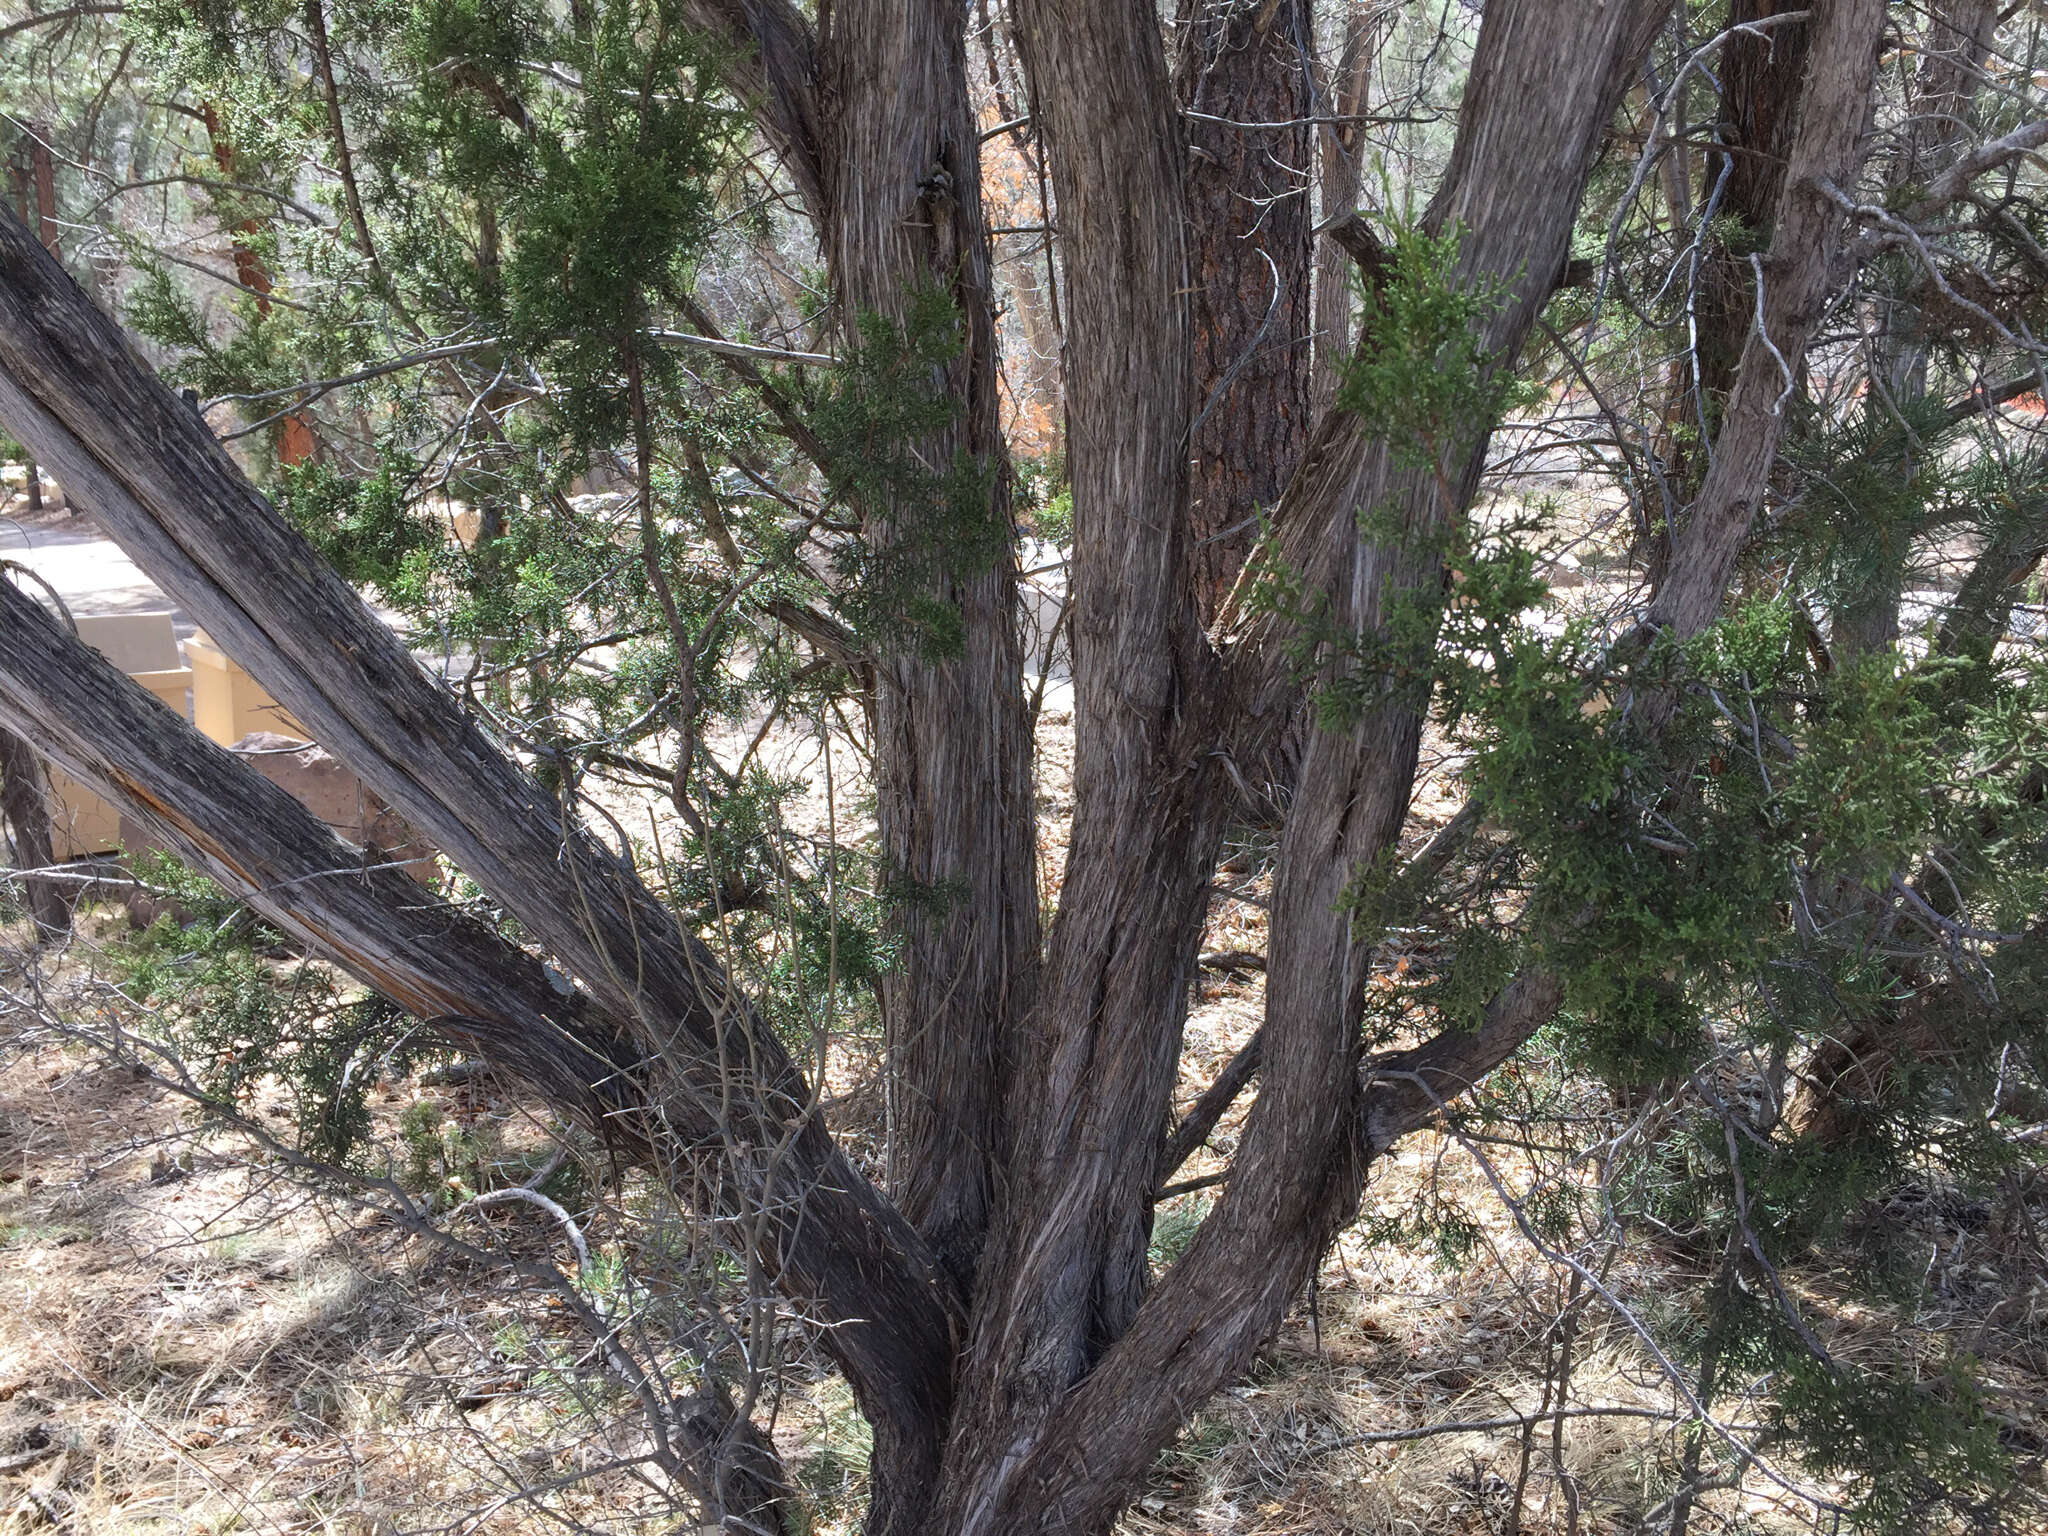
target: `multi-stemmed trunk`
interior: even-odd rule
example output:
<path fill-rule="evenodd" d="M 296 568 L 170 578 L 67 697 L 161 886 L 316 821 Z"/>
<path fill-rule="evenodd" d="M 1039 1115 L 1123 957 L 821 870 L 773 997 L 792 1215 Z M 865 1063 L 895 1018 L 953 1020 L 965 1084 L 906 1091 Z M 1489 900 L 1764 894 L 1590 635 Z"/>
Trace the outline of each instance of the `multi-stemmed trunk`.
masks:
<path fill-rule="evenodd" d="M 1298 708 L 1299 686 L 1270 614 L 1218 642 L 1206 634 L 1190 431 L 1221 381 L 1199 363 L 1186 137 L 1152 6 L 1112 0 L 1020 0 L 1017 19 L 1061 212 L 1074 499 L 1075 816 L 1062 900 L 1040 966 L 1012 576 L 1006 566 L 936 578 L 965 615 L 966 652 L 942 663 L 908 650 L 879 656 L 877 771 L 885 853 L 909 879 L 966 883 L 953 919 L 906 923 L 902 973 L 890 984 L 891 1076 L 922 1107 L 899 1118 L 897 1202 L 852 1169 L 822 1131 L 812 1088 L 720 966 L 561 805 L 490 744 L 232 469 L 199 420 L 146 377 L 105 322 L 15 224 L 0 230 L 0 420 L 56 467 L 145 569 L 346 763 L 495 897 L 582 987 L 580 1003 L 555 998 L 522 961 L 479 975 L 473 936 L 383 875 L 304 880 L 332 850 L 277 817 L 218 815 L 224 771 L 171 725 L 59 687 L 45 641 L 0 657 L 0 723 L 51 715 L 69 766 L 181 831 L 188 850 L 365 978 L 571 1106 L 629 1059 L 632 1098 L 602 1116 L 814 1318 L 876 1432 L 869 1529 L 884 1533 L 1104 1532 L 1189 1411 L 1248 1365 L 1351 1212 L 1372 1158 L 1523 1042 L 1557 1006 L 1558 983 L 1531 973 L 1501 993 L 1480 1028 L 1362 1061 L 1357 1009 L 1372 951 L 1342 900 L 1398 836 L 1414 777 L 1421 722 L 1412 696 L 1371 694 L 1348 728 L 1311 737 L 1280 847 L 1259 1085 L 1222 1198 L 1186 1254 L 1155 1282 L 1145 1261 L 1195 952 L 1233 773 Z M 822 35 L 774 0 L 704 0 L 700 18 L 750 42 L 735 79 L 813 210 L 844 310 L 900 314 L 912 285 L 941 280 L 956 297 L 968 343 L 944 380 L 960 415 L 924 452 L 996 459 L 993 312 L 961 36 L 955 9 L 861 0 Z M 1510 367 L 1558 270 L 1608 121 L 1663 16 L 1664 0 L 1501 0 L 1487 7 L 1451 162 L 1426 224 L 1461 231 L 1457 279 L 1506 293 L 1479 340 Z M 1403 468 L 1363 421 L 1330 414 L 1317 424 L 1274 517 L 1287 553 L 1338 622 L 1368 634 L 1444 580 L 1425 534 L 1467 514 L 1485 442 L 1460 442 L 1429 473 Z M 1882 4 L 1831 0 L 1817 9 L 1808 111 L 1849 122 L 1845 132 L 1800 131 L 1767 266 L 1766 332 L 1792 356 L 1813 326 L 1839 221 L 1812 181 L 1850 175 Z M 1730 441 L 1679 539 L 1655 617 L 1686 632 L 1717 610 L 1777 441 L 1766 369 L 1745 365 L 1727 407 Z M 864 508 L 877 541 L 910 534 L 911 507 Z M 422 925 L 454 936 L 422 958 L 396 942 Z M 1409 538 L 1361 532 L 1362 506 L 1402 523 Z M 18 604 L 0 619 L 42 635 Z"/>

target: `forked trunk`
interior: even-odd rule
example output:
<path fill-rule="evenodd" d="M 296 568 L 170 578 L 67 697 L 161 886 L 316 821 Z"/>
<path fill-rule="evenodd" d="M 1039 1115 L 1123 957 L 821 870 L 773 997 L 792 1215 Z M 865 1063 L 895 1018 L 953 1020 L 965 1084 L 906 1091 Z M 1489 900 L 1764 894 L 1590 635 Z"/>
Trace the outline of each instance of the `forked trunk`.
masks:
<path fill-rule="evenodd" d="M 940 1091 L 914 1158 L 943 1164 L 901 1182 L 944 1262 L 825 1139 L 802 1076 L 722 971 L 611 855 L 463 720 L 360 603 L 235 475 L 195 417 L 144 377 L 111 330 L 12 222 L 0 224 L 0 417 L 75 483 L 135 557 L 343 760 L 472 875 L 582 981 L 591 1009 L 632 1056 L 653 1115 L 618 1117 L 665 1142 L 668 1176 L 710 1215 L 754 1218 L 756 1257 L 818 1319 L 876 1431 L 871 1531 L 966 1536 L 1104 1532 L 1190 1411 L 1249 1364 L 1352 1211 L 1373 1156 L 1521 1043 L 1558 1003 L 1554 979 L 1525 974 L 1497 998 L 1481 1028 L 1361 1063 L 1358 1003 L 1373 953 L 1346 900 L 1398 836 L 1416 771 L 1419 699 L 1372 689 L 1350 727 L 1312 738 L 1281 849 L 1257 1100 L 1221 1199 L 1185 1256 L 1153 1284 L 1145 1249 L 1207 881 L 1232 792 L 1225 756 L 1249 757 L 1300 697 L 1270 621 L 1220 656 L 1204 633 L 1190 505 L 1190 434 L 1204 405 L 1193 354 L 1185 140 L 1152 6 L 1137 0 L 1019 0 L 1020 31 L 1054 168 L 1066 262 L 1075 555 L 1076 802 L 1072 854 L 1028 1030 L 1006 1055 L 1036 940 L 1009 907 L 1030 863 L 959 869 L 1030 840 L 1013 767 L 1014 643 L 1005 570 L 949 589 L 986 633 L 955 663 L 885 657 L 884 830 L 910 872 L 969 882 L 962 926 L 917 930 L 892 1005 L 931 1045 L 896 1036 L 894 1066 Z M 849 301 L 898 314 L 904 282 L 939 274 L 959 297 L 969 346 L 947 384 L 964 414 L 933 452 L 995 453 L 986 247 L 964 178 L 976 174 L 957 14 L 861 0 L 822 42 L 771 0 L 705 0 L 753 38 L 761 117 L 816 209 Z M 1426 225 L 1461 229 L 1457 280 L 1507 293 L 1481 338 L 1499 368 L 1511 365 L 1559 268 L 1607 122 L 1664 13 L 1665 0 L 1494 0 L 1486 9 L 1450 165 Z M 1425 534 L 1467 514 L 1485 443 L 1463 441 L 1428 473 L 1402 468 L 1362 421 L 1323 420 L 1277 512 L 1290 557 L 1339 622 L 1370 637 L 1401 607 L 1439 595 L 1444 576 Z M 204 756 L 130 759 L 125 784 L 90 738 L 159 734 L 56 687 L 51 656 L 20 646 L 19 674 L 0 673 L 17 725 L 40 700 L 65 720 L 67 760 L 157 807 L 216 866 L 340 949 L 395 951 L 375 876 L 306 882 L 303 839 L 264 816 L 197 824 L 219 789 Z M 1766 267 L 1766 334 L 1790 357 L 1807 340 L 1839 223 L 1814 183 L 1849 178 L 1873 62 L 1882 0 L 1821 0 L 1805 109 Z M 1770 352 L 1752 345 L 1730 400 L 1726 433 L 1656 615 L 1686 633 L 1717 612 L 1776 444 Z M 485 1036 L 546 1002 L 391 961 L 393 994 Z M 1364 536 L 1360 507 L 1397 521 L 1404 536 Z M 971 1313 L 962 1318 L 953 1277 L 973 1273 Z M 887 539 L 909 508 L 882 508 L 874 532 Z M 568 1073 L 571 1096 L 602 1076 Z"/>
<path fill-rule="evenodd" d="M 1188 1410 L 1247 1365 L 1354 1204 L 1367 1157 L 1367 1105 L 1357 1081 L 1357 997 L 1367 959 L 1337 898 L 1391 841 L 1405 812 L 1418 732 L 1411 712 L 1376 710 L 1351 734 L 1315 739 L 1282 850 L 1259 1096 L 1224 1198 L 1188 1252 L 1142 1302 L 1145 1228 L 1179 1042 L 1191 911 L 1198 915 L 1217 802 L 1216 741 L 1228 725 L 1223 680 L 1193 629 L 1184 523 L 1173 504 L 1177 411 L 1192 403 L 1171 351 L 1182 249 L 1156 191 L 1179 173 L 1162 80 L 1146 72 L 1150 19 L 1144 7 L 1029 0 L 1019 10 L 1040 113 L 1055 153 L 1074 333 L 1125 339 L 1098 359 L 1069 357 L 1077 542 L 1076 648 L 1079 739 L 1074 850 L 1042 988 L 1037 1039 L 1018 1092 L 1033 1109 L 1014 1195 L 997 1227 L 1002 1250 L 975 1301 L 974 1336 L 948 1456 L 941 1529 L 956 1534 L 1104 1530 Z M 1662 16 L 1662 0 L 1590 5 L 1514 0 L 1488 9 L 1449 179 L 1430 221 L 1467 225 L 1462 277 L 1520 285 L 1485 340 L 1509 363 L 1559 267 L 1610 108 Z M 1436 476 L 1394 473 L 1385 446 L 1356 422 L 1325 424 L 1279 515 L 1313 531 L 1341 615 L 1369 628 L 1425 568 L 1399 570 L 1359 540 L 1355 509 L 1394 498 L 1418 528 L 1460 513 L 1475 484 L 1483 442 L 1452 468 L 1461 500 L 1445 507 Z M 1542 1002 L 1526 988 L 1503 1003 L 1513 1013 Z"/>

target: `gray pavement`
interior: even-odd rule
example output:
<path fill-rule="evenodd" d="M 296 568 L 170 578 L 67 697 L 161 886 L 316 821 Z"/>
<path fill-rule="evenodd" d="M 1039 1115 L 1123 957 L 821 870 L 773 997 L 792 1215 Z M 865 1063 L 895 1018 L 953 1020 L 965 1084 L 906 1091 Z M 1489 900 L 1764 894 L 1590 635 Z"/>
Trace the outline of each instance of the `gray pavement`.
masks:
<path fill-rule="evenodd" d="M 196 627 L 105 533 L 90 513 L 74 515 L 64 508 L 27 513 L 25 499 L 17 494 L 0 507 L 0 558 L 26 566 L 54 588 L 76 615 L 125 614 L 171 611 L 178 639 L 188 638 Z M 25 585 L 32 595 L 41 596 L 31 583 Z"/>

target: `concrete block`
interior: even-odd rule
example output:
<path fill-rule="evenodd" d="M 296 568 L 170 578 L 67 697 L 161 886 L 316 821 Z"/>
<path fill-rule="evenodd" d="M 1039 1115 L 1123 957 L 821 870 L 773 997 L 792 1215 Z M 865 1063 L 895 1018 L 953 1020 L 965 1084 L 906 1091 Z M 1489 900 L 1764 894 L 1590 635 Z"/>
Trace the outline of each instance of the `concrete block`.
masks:
<path fill-rule="evenodd" d="M 231 746 L 253 732 L 273 732 L 309 741 L 310 735 L 261 686 L 201 631 L 185 643 L 185 653 L 192 672 L 192 721 L 204 735 L 221 744 Z"/>
<path fill-rule="evenodd" d="M 170 611 L 141 613 L 75 614 L 79 637 L 129 675 L 175 669 L 183 665 Z"/>

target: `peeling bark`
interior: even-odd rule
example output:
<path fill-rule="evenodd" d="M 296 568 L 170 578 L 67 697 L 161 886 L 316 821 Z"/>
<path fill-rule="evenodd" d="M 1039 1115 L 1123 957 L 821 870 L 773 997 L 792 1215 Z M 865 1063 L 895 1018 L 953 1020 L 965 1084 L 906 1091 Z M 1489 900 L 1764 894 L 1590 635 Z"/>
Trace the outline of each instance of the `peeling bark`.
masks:
<path fill-rule="evenodd" d="M 1078 592 L 1077 669 L 1117 658 L 1114 670 L 1077 672 L 1083 732 L 1129 753 L 1090 806 L 1086 756 L 1077 760 L 1075 850 L 1048 966 L 1041 1030 L 1048 1043 L 1030 1062 L 1023 1090 L 1049 1110 L 1023 1149 L 1034 1181 L 998 1226 L 1011 1260 L 977 1302 L 973 1363 L 948 1453 L 944 1528 L 957 1533 L 1103 1529 L 1192 1404 L 1244 1368 L 1355 1203 L 1366 1161 L 1355 1017 L 1366 956 L 1338 899 L 1394 836 L 1406 808 L 1420 728 L 1411 708 L 1377 709 L 1350 734 L 1314 736 L 1283 844 L 1260 1071 L 1262 1083 L 1225 1196 L 1188 1252 L 1124 1325 L 1104 1298 L 1116 1277 L 1079 1233 L 1123 1230 L 1124 1157 L 1142 1146 L 1147 1176 L 1158 1167 L 1166 1098 L 1150 1096 L 1163 1060 L 1169 1086 L 1185 980 L 1165 967 L 1149 903 L 1182 870 L 1133 836 L 1136 826 L 1168 826 L 1183 851 L 1216 794 L 1207 783 L 1190 822 L 1173 819 L 1180 784 L 1202 781 L 1214 752 L 1175 757 L 1161 720 L 1185 720 L 1214 683 L 1173 667 L 1192 601 L 1167 518 L 1156 510 L 1176 463 L 1148 469 L 1146 453 L 1170 451 L 1170 414 L 1133 414 L 1133 357 L 1068 370 L 1076 423 L 1104 423 L 1095 462 L 1074 456 L 1081 571 L 1125 572 L 1114 601 Z M 1533 0 L 1488 8 L 1451 170 L 1428 221 L 1466 225 L 1461 274 L 1516 284 L 1485 340 L 1510 361 L 1550 285 L 1527 274 L 1557 272 L 1609 111 L 1664 12 L 1661 0 L 1562 7 Z M 1029 0 L 1019 8 L 1041 109 L 1057 159 L 1076 333 L 1129 337 L 1146 370 L 1137 400 L 1170 399 L 1174 381 L 1153 337 L 1170 336 L 1180 252 L 1137 188 L 1170 179 L 1177 167 L 1148 161 L 1161 85 L 1136 72 L 1138 9 Z M 1435 579 L 1432 562 L 1361 544 L 1353 510 L 1397 497 L 1419 528 L 1464 509 L 1440 504 L 1437 476 L 1398 474 L 1361 422 L 1327 420 L 1287 496 L 1295 522 L 1314 530 L 1342 617 L 1371 628 L 1397 592 Z M 1128 978 L 1178 980 L 1169 1014 L 1156 988 L 1119 1007 Z M 1468 500 L 1483 462 L 1483 442 L 1452 472 Z M 1504 1005 L 1538 1015 L 1545 983 L 1530 981 Z M 1110 846 L 1117 869 L 1090 870 L 1087 853 Z M 1150 771 L 1150 801 L 1129 786 Z"/>
<path fill-rule="evenodd" d="M 937 661 L 912 642 L 885 641 L 875 661 L 877 815 L 886 878 L 914 892 L 894 912 L 903 955 L 882 986 L 896 1113 L 891 1159 L 893 1191 L 962 1290 L 972 1285 L 1009 1134 L 1003 1106 L 1020 1023 L 1033 1001 L 1038 955 L 1035 823 L 1014 557 L 1006 553 L 988 570 L 947 569 L 934 576 L 934 594 L 962 614 L 962 654 Z M 942 384 L 959 409 L 952 427 L 914 445 L 923 461 L 943 470 L 965 455 L 989 470 L 988 517 L 1006 534 L 1013 514 L 1001 431 L 990 248 L 981 206 L 980 138 L 968 90 L 963 9 L 926 0 L 848 0 L 822 37 L 784 0 L 698 0 L 697 18 L 745 48 L 730 77 L 791 172 L 816 222 L 846 334 L 864 312 L 900 320 L 916 287 L 945 287 L 957 303 L 965 344 Z M 866 538 L 881 549 L 898 539 L 933 541 L 915 506 L 867 508 Z"/>
<path fill-rule="evenodd" d="M 159 388 L 12 221 L 0 221 L 0 417 L 59 466 L 137 559 L 339 757 L 497 898 L 584 986 L 578 1021 L 560 1023 L 520 987 L 479 1007 L 482 979 L 406 962 L 412 931 L 380 906 L 385 872 L 321 875 L 333 851 L 222 789 L 215 766 L 167 725 L 71 692 L 31 616 L 1 608 L 0 721 L 52 714 L 51 738 L 85 774 L 153 806 L 193 850 L 321 942 L 482 1039 L 523 1008 L 596 1053 L 561 1091 L 643 1094 L 609 1121 L 659 1147 L 664 1176 L 711 1217 L 742 1218 L 766 1271 L 813 1311 L 877 1433 L 870 1531 L 968 1536 L 1039 1531 L 1100 1536 L 1194 1406 L 1246 1368 L 1352 1212 L 1372 1160 L 1518 1048 L 1558 1006 L 1556 977 L 1517 976 L 1476 1029 L 1362 1062 L 1357 1014 L 1373 949 L 1345 900 L 1394 843 L 1412 792 L 1421 726 L 1415 697 L 1376 692 L 1347 727 L 1311 737 L 1281 849 L 1256 1099 L 1224 1194 L 1186 1255 L 1154 1285 L 1145 1253 L 1160 1171 L 1251 1073 L 1247 1062 L 1169 1143 L 1168 1120 L 1207 883 L 1235 785 L 1297 714 L 1301 690 L 1273 619 L 1219 625 L 1237 641 L 1221 653 L 1205 631 L 1188 433 L 1201 409 L 1185 133 L 1152 6 L 1137 0 L 1018 0 L 1021 38 L 1054 175 L 1068 277 L 1077 749 L 1073 848 L 1040 982 L 1031 981 L 1036 939 L 1010 572 L 958 579 L 971 638 L 959 661 L 881 658 L 884 843 L 914 879 L 970 881 L 961 922 L 914 930 L 891 1021 L 892 1065 L 930 1113 L 904 1137 L 901 1210 L 869 1188 L 826 1139 L 799 1072 L 718 965 L 575 819 L 493 747 L 232 469 L 195 417 Z M 987 248 L 958 12 L 905 0 L 857 0 L 822 29 L 768 0 L 702 0 L 701 12 L 758 46 L 734 68 L 819 219 L 844 302 L 897 314 L 908 282 L 941 278 L 960 300 L 968 344 L 945 384 L 963 410 L 932 453 L 998 454 Z M 1425 226 L 1460 229 L 1458 280 L 1507 292 L 1480 340 L 1510 367 L 1552 286 L 1613 109 L 1664 16 L 1665 0 L 1496 0 L 1486 8 L 1450 165 Z M 1338 621 L 1369 637 L 1445 580 L 1428 539 L 1363 537 L 1357 509 L 1381 508 L 1416 536 L 1466 515 L 1483 463 L 1483 441 L 1417 473 L 1354 416 L 1319 421 L 1277 511 L 1288 556 Z M 1852 173 L 1883 9 L 1878 0 L 1822 0 L 1766 278 L 1766 334 L 1791 358 L 1818 314 L 1839 226 L 1814 180 Z M 1688 634 L 1717 614 L 1777 446 L 1775 361 L 1753 338 L 1731 388 L 1725 436 L 1658 603 L 1659 622 Z M 472 942 L 452 928 L 426 946 L 445 967 Z M 889 539 L 911 508 L 871 508 L 873 537 Z"/>
<path fill-rule="evenodd" d="M 1350 120 L 1365 111 L 1385 13 L 1372 9 L 1366 0 L 1348 0 L 1344 39 L 1333 73 L 1334 91 L 1329 104 L 1337 122 L 1320 126 L 1316 138 L 1320 161 L 1322 219 L 1326 224 L 1356 210 L 1362 186 L 1360 159 L 1364 125 Z M 1319 410 L 1327 408 L 1340 381 L 1342 365 L 1350 350 L 1350 321 L 1355 280 L 1353 258 L 1340 243 L 1326 239 L 1317 247 L 1314 286 L 1314 353 L 1312 399 Z"/>
<path fill-rule="evenodd" d="M 989 570 L 944 569 L 935 576 L 937 595 L 962 613 L 962 654 L 935 661 L 913 641 L 884 644 L 876 662 L 876 796 L 886 878 L 914 888 L 893 914 L 904 952 L 882 987 L 894 1099 L 893 1192 L 964 1291 L 974 1283 L 998 1173 L 1010 1154 L 1005 1098 L 1017 1050 L 1016 1032 L 1034 997 L 1039 941 L 1030 729 L 1024 701 L 1009 475 L 1001 433 L 990 247 L 981 202 L 979 134 L 968 91 L 964 7 L 930 0 L 842 0 L 822 62 L 831 108 L 823 144 L 826 260 L 848 324 L 862 310 L 901 318 L 915 286 L 945 285 L 957 304 L 965 344 L 944 383 L 959 412 L 952 428 L 916 445 L 925 462 L 944 468 L 965 456 L 989 471 L 989 517 L 1006 551 Z M 868 508 L 867 539 L 883 549 L 897 540 L 942 548 L 946 535 L 919 525 L 923 508 Z"/>
<path fill-rule="evenodd" d="M 12 731 L 0 730 L 0 820 L 4 822 L 14 849 L 16 869 L 24 872 L 46 868 L 56 863 L 49 810 L 50 788 L 42 762 L 27 740 Z M 39 937 L 60 935 L 70 930 L 71 906 L 60 884 L 25 873 L 20 884 Z M 14 588 L 0 580 L 0 590 L 12 595 Z"/>

